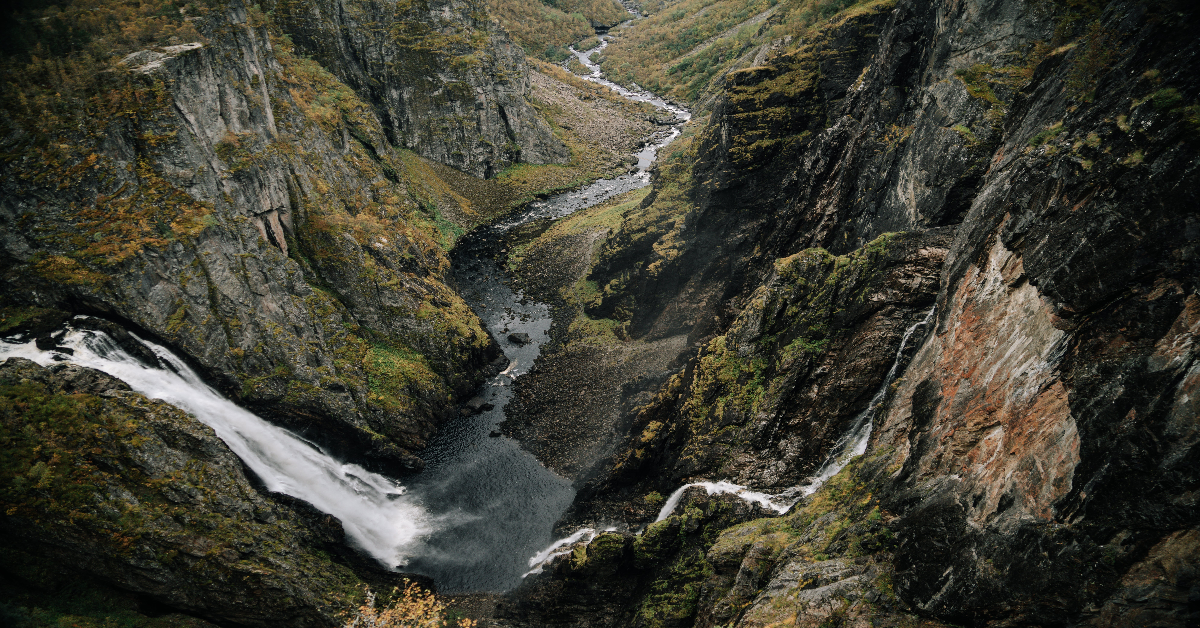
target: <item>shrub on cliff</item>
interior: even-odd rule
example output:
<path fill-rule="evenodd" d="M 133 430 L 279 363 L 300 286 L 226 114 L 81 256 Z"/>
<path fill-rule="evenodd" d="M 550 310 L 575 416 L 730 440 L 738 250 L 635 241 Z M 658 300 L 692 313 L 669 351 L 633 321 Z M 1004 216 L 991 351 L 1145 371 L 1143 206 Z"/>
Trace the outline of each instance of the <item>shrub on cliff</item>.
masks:
<path fill-rule="evenodd" d="M 356 611 L 354 615 L 344 624 L 343 628 L 473 628 L 476 624 L 473 620 L 462 618 L 453 618 L 447 611 L 446 604 L 431 592 L 406 579 L 406 587 L 401 591 L 397 589 L 393 590 L 394 601 L 380 609 L 376 604 L 376 596 L 372 591 L 366 590 L 366 600 Z"/>

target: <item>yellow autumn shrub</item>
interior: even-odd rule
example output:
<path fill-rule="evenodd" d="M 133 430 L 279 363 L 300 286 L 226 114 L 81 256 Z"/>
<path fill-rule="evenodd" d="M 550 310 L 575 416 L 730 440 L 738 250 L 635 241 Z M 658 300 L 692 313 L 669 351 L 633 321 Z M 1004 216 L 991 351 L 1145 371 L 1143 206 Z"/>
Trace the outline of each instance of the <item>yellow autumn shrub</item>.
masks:
<path fill-rule="evenodd" d="M 366 599 L 342 627 L 344 628 L 472 628 L 476 625 L 475 621 L 463 618 L 453 619 L 448 617 L 446 604 L 433 593 L 406 579 L 406 584 L 402 592 L 398 589 L 393 591 L 394 599 L 389 605 L 382 607 L 377 606 L 375 594 L 368 589 Z"/>

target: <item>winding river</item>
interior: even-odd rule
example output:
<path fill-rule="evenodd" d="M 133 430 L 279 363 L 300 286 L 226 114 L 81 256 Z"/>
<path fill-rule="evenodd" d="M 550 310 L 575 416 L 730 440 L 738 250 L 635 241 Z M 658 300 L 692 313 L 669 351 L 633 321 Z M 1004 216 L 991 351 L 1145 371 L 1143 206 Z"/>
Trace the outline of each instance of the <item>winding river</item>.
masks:
<path fill-rule="evenodd" d="M 586 56 L 608 45 L 605 37 L 598 48 L 576 54 L 592 73 L 585 79 L 608 86 L 630 100 L 649 103 L 675 116 L 677 123 L 655 133 L 638 153 L 637 171 L 612 179 L 600 179 L 579 189 L 535 201 L 496 224 L 480 227 L 462 237 L 451 254 L 453 275 L 460 292 L 501 345 L 511 365 L 485 385 L 480 394 L 492 408 L 474 416 L 457 419 L 442 427 L 422 456 L 428 465 L 420 475 L 408 481 L 408 489 L 439 521 L 438 529 L 424 539 L 405 569 L 433 577 L 443 592 L 504 591 L 516 586 L 527 572 L 553 550 L 552 528 L 575 497 L 569 481 L 552 473 L 510 438 L 493 437 L 504 418 L 504 409 L 512 394 L 511 382 L 531 369 L 549 335 L 551 320 L 549 307 L 512 290 L 501 258 L 501 239 L 510 229 L 537 220 L 557 219 L 601 203 L 615 196 L 650 184 L 649 169 L 658 151 L 680 135 L 680 126 L 691 117 L 688 111 L 646 92 L 622 88 L 604 79 Z M 530 342 L 513 342 L 510 334 L 526 334 Z"/>
<path fill-rule="evenodd" d="M 532 368 L 549 336 L 552 321 L 549 307 L 513 290 L 502 261 L 502 239 L 507 231 L 532 221 L 557 219 L 649 184 L 648 170 L 659 150 L 676 138 L 690 113 L 649 93 L 619 87 L 604 79 L 588 57 L 608 44 L 605 37 L 596 49 L 572 52 L 592 72 L 586 79 L 603 84 L 633 101 L 646 102 L 674 115 L 676 123 L 653 134 L 639 151 L 637 171 L 614 179 L 600 179 L 583 188 L 536 201 L 495 224 L 478 228 L 462 237 L 451 254 L 453 277 L 463 296 L 502 346 L 510 365 L 480 389 L 484 411 L 445 423 L 423 453 L 426 469 L 402 484 L 329 455 L 315 444 L 263 420 L 222 397 L 167 348 L 142 341 L 157 357 L 157 365 L 136 359 L 101 332 L 69 328 L 59 342 L 73 352 L 38 349 L 32 339 L 6 338 L 0 345 L 0 358 L 23 356 L 46 365 L 68 361 L 107 372 L 147 396 L 173 403 L 209 425 L 270 489 L 300 498 L 341 519 L 349 542 L 390 568 L 432 576 L 443 593 L 504 592 L 579 542 L 588 542 L 601 532 L 587 527 L 555 541 L 552 529 L 576 495 L 569 481 L 551 472 L 513 440 L 498 435 L 505 407 L 513 395 L 512 383 Z M 762 494 L 728 482 L 699 482 L 680 487 L 666 502 L 657 519 L 668 517 L 689 487 L 703 488 L 709 493 L 730 493 L 782 514 L 865 450 L 875 408 L 898 373 L 910 341 L 931 325 L 932 311 L 906 331 L 890 371 L 875 398 L 838 443 L 824 465 L 803 484 L 777 495 Z"/>

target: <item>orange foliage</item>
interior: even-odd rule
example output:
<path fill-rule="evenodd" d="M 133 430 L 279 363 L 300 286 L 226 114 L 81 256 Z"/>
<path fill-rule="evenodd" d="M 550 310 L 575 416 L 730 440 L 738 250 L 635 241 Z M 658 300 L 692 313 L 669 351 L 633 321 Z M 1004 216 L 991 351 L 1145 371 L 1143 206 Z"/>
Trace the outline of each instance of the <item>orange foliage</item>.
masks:
<path fill-rule="evenodd" d="M 461 628 L 471 628 L 477 625 L 475 621 L 463 618 L 455 620 L 446 618 L 446 605 L 431 592 L 422 588 L 406 579 L 407 584 L 399 596 L 389 605 L 383 608 L 377 608 L 375 594 L 368 590 L 366 594 L 366 602 L 359 607 L 354 616 L 344 624 L 343 628 L 442 628 L 450 626 Z"/>

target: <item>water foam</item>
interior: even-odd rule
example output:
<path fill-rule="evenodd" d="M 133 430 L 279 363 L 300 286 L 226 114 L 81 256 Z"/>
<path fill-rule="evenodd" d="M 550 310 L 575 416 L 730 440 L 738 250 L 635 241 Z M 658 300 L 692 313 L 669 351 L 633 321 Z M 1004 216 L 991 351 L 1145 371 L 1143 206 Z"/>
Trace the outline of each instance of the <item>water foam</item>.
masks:
<path fill-rule="evenodd" d="M 717 482 L 698 482 L 684 485 L 672 493 L 662 507 L 655 521 L 661 521 L 670 516 L 681 500 L 686 490 L 693 487 L 700 487 L 705 489 L 708 495 L 719 494 L 732 494 L 750 503 L 756 504 L 781 514 L 786 513 L 798 499 L 786 493 L 775 495 L 752 491 L 746 487 L 725 481 Z"/>
<path fill-rule="evenodd" d="M 574 545 L 581 542 L 587 545 L 603 532 L 610 532 L 615 531 L 617 527 L 608 527 L 598 532 L 593 528 L 585 527 L 566 537 L 556 540 L 552 544 L 529 559 L 530 570 L 524 574 L 522 578 L 535 574 L 540 574 L 546 566 L 559 557 L 571 553 Z"/>

